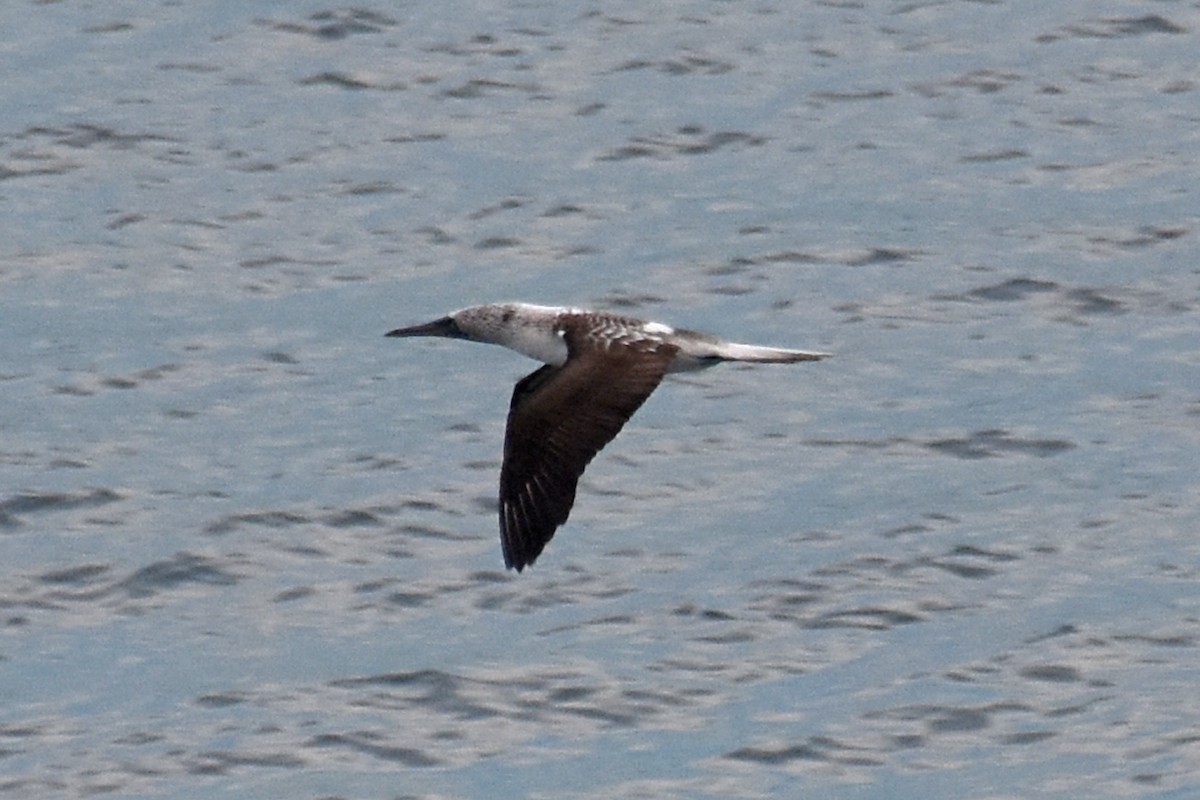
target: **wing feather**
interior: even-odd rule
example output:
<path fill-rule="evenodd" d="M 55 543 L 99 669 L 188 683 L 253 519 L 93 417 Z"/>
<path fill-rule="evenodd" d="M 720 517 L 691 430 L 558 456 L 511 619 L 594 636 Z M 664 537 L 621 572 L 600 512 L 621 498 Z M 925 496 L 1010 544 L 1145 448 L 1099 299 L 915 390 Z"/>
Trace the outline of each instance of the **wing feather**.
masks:
<path fill-rule="evenodd" d="M 569 357 L 562 367 L 544 366 L 519 381 L 514 390 L 508 418 L 500 486 L 500 522 L 502 546 L 506 565 L 519 571 L 536 560 L 557 529 L 569 517 L 580 476 L 597 453 L 610 442 L 661 381 L 678 349 L 654 339 L 623 340 L 604 350 L 566 334 Z"/>

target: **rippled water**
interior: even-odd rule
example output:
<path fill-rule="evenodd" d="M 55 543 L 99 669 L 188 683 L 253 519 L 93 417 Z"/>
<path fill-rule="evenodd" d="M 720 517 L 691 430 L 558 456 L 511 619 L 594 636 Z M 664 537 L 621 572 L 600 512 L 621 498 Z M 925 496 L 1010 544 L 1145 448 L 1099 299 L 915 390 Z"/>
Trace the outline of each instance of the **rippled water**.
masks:
<path fill-rule="evenodd" d="M 1200 457 L 1197 36 L 1200 6 L 1177 2 L 997 2 L 568 4 L 30 3 L 6 9 L 0 120 L 0 620 L 0 797 L 715 797 L 1200 797 Z M 525 575 L 503 572 L 493 499 L 511 384 L 535 365 L 494 347 L 383 339 L 382 332 L 476 302 L 503 299 L 602 306 L 749 341 L 835 352 L 819 365 L 723 368 L 666 382 L 586 474 L 570 521 Z"/>

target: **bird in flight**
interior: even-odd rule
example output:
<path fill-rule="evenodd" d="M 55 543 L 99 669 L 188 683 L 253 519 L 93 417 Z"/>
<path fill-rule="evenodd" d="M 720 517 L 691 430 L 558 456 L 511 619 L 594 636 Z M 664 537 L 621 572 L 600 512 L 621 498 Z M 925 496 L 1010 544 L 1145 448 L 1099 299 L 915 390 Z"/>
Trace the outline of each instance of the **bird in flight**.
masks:
<path fill-rule="evenodd" d="M 499 489 L 499 522 L 505 567 L 521 571 L 536 560 L 559 526 L 565 523 L 573 506 L 578 480 L 593 457 L 610 442 L 668 373 L 703 369 L 724 361 L 785 363 L 820 360 L 828 356 L 824 353 L 733 343 L 707 334 L 605 312 L 513 302 L 470 306 L 428 323 L 394 329 L 386 337 L 444 337 L 502 345 L 545 364 L 515 384 L 508 414 Z"/>

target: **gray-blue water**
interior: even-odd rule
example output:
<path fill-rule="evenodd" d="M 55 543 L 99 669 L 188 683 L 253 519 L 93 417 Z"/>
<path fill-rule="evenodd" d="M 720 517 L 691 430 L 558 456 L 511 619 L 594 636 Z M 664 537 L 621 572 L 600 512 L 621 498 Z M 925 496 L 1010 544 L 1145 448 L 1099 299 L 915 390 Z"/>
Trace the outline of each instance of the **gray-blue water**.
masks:
<path fill-rule="evenodd" d="M 0 10 L 0 711 L 0 797 L 623 798 L 1200 798 L 1200 5 L 1193 1 L 676 2 L 137 3 L 10 2 Z M 381 336 L 470 303 L 506 299 L 603 307 L 752 342 L 835 352 L 821 364 L 719 369 L 666 382 L 585 475 L 573 515 L 532 570 L 503 572 L 494 499 L 510 387 L 536 365 L 499 348 Z"/>

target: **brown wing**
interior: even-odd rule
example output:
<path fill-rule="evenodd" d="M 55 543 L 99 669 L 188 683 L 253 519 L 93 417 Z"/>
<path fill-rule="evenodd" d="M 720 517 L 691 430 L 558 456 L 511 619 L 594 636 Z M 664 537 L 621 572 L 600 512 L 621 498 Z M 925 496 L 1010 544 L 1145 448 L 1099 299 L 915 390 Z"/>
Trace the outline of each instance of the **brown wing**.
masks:
<path fill-rule="evenodd" d="M 677 350 L 674 346 L 651 341 L 622 342 L 607 350 L 583 349 L 568 339 L 569 360 L 561 367 L 545 366 L 524 378 L 515 386 L 508 418 L 500 486 L 500 527 L 505 566 L 519 570 L 534 562 L 557 529 L 568 517 L 574 501 L 578 480 L 593 457 L 610 442 L 661 381 Z"/>

